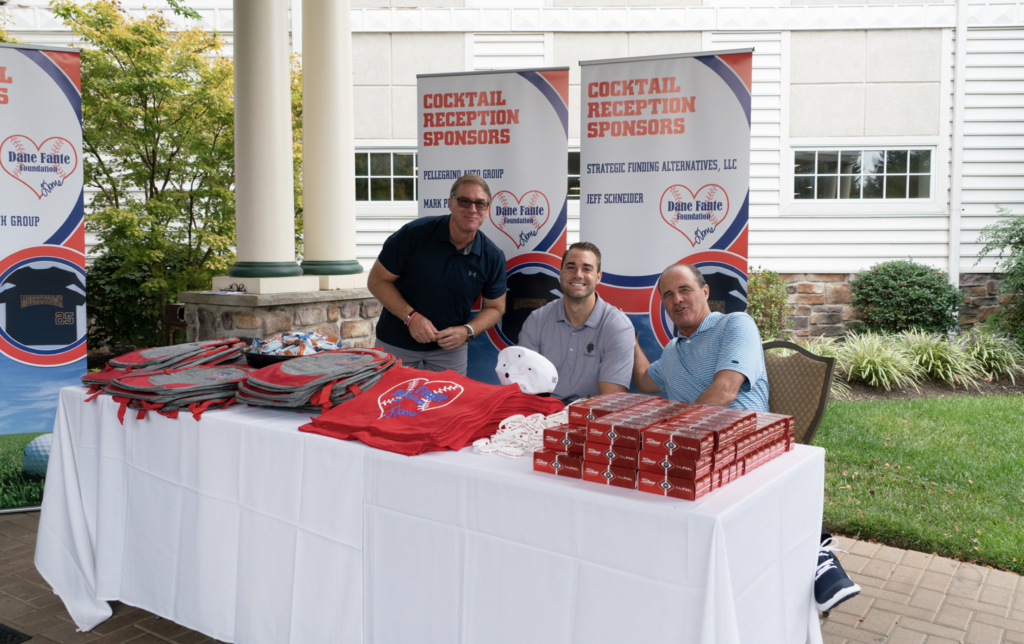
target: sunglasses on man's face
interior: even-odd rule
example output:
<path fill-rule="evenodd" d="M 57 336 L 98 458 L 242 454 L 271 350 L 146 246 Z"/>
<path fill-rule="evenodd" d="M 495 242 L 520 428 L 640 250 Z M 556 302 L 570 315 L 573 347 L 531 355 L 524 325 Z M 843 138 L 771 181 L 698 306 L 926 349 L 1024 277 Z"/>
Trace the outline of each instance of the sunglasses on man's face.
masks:
<path fill-rule="evenodd" d="M 458 206 L 464 209 L 468 209 L 473 206 L 480 211 L 486 210 L 489 206 L 489 201 L 474 201 L 464 197 L 458 197 L 456 200 Z"/>

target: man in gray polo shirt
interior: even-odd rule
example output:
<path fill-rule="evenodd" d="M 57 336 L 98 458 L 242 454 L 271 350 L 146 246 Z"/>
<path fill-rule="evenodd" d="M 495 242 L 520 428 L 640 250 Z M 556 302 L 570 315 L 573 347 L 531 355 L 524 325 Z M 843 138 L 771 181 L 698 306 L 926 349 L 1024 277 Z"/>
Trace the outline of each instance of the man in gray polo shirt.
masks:
<path fill-rule="evenodd" d="M 519 336 L 519 345 L 538 352 L 554 364 L 560 379 L 552 395 L 566 401 L 602 394 L 627 390 L 630 383 L 633 361 L 634 328 L 624 313 L 600 299 L 595 290 L 601 278 L 601 252 L 593 243 L 579 242 L 570 246 L 563 257 L 560 275 L 560 285 L 563 296 L 534 311 L 525 322 Z"/>

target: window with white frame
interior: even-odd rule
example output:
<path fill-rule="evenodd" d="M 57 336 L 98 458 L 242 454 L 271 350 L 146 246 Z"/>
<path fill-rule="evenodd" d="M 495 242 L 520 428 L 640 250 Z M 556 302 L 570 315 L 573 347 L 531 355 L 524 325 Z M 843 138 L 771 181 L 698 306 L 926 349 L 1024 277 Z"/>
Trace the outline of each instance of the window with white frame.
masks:
<path fill-rule="evenodd" d="M 934 154 L 932 148 L 856 149 L 843 148 L 839 149 L 803 149 L 794 151 L 794 200 L 865 200 L 902 201 L 931 199 L 933 182 Z"/>
<path fill-rule="evenodd" d="M 417 155 L 410 151 L 397 152 L 385 151 L 360 151 L 355 153 L 356 201 L 387 202 L 415 202 L 417 198 Z"/>

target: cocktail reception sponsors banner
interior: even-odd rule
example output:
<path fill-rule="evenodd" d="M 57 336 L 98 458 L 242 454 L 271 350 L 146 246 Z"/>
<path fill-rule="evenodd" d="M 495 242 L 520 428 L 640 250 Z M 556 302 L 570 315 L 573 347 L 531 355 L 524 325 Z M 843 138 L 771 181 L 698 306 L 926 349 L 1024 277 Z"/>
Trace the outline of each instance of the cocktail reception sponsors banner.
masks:
<path fill-rule="evenodd" d="M 498 383 L 494 369 L 500 349 L 516 344 L 522 324 L 533 310 L 560 296 L 558 277 L 561 259 L 566 246 L 568 110 L 569 68 L 541 69 L 418 75 L 418 216 L 448 215 L 448 200 L 452 183 L 465 173 L 477 173 L 487 181 L 493 194 L 490 213 L 481 230 L 505 252 L 508 286 L 505 315 L 496 327 L 469 345 L 468 375 L 479 381 Z"/>
<path fill-rule="evenodd" d="M 0 434 L 52 431 L 59 388 L 77 384 L 86 370 L 85 270 L 80 59 L 78 50 L 0 44 L 0 281 L 0 410 Z"/>
<path fill-rule="evenodd" d="M 629 315 L 641 337 L 641 344 L 653 359 L 676 333 L 654 288 L 660 272 L 671 263 L 686 262 L 698 266 L 711 288 L 710 308 L 727 313 L 746 309 L 747 234 L 749 185 L 752 49 L 582 62 L 581 109 L 581 192 L 580 239 L 597 244 L 603 254 L 603 276 L 600 295 Z"/>

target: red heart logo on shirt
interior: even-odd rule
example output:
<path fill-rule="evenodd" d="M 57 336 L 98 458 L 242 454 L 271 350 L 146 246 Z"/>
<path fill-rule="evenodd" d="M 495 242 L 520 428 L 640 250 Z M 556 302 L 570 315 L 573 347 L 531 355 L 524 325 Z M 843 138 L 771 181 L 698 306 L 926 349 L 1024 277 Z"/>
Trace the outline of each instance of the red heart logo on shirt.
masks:
<path fill-rule="evenodd" d="M 394 386 L 378 398 L 378 405 L 381 411 L 380 419 L 393 418 L 404 416 L 412 417 L 426 411 L 440 409 L 454 402 L 464 391 L 463 386 L 450 381 L 433 381 L 422 378 L 414 378 Z"/>

